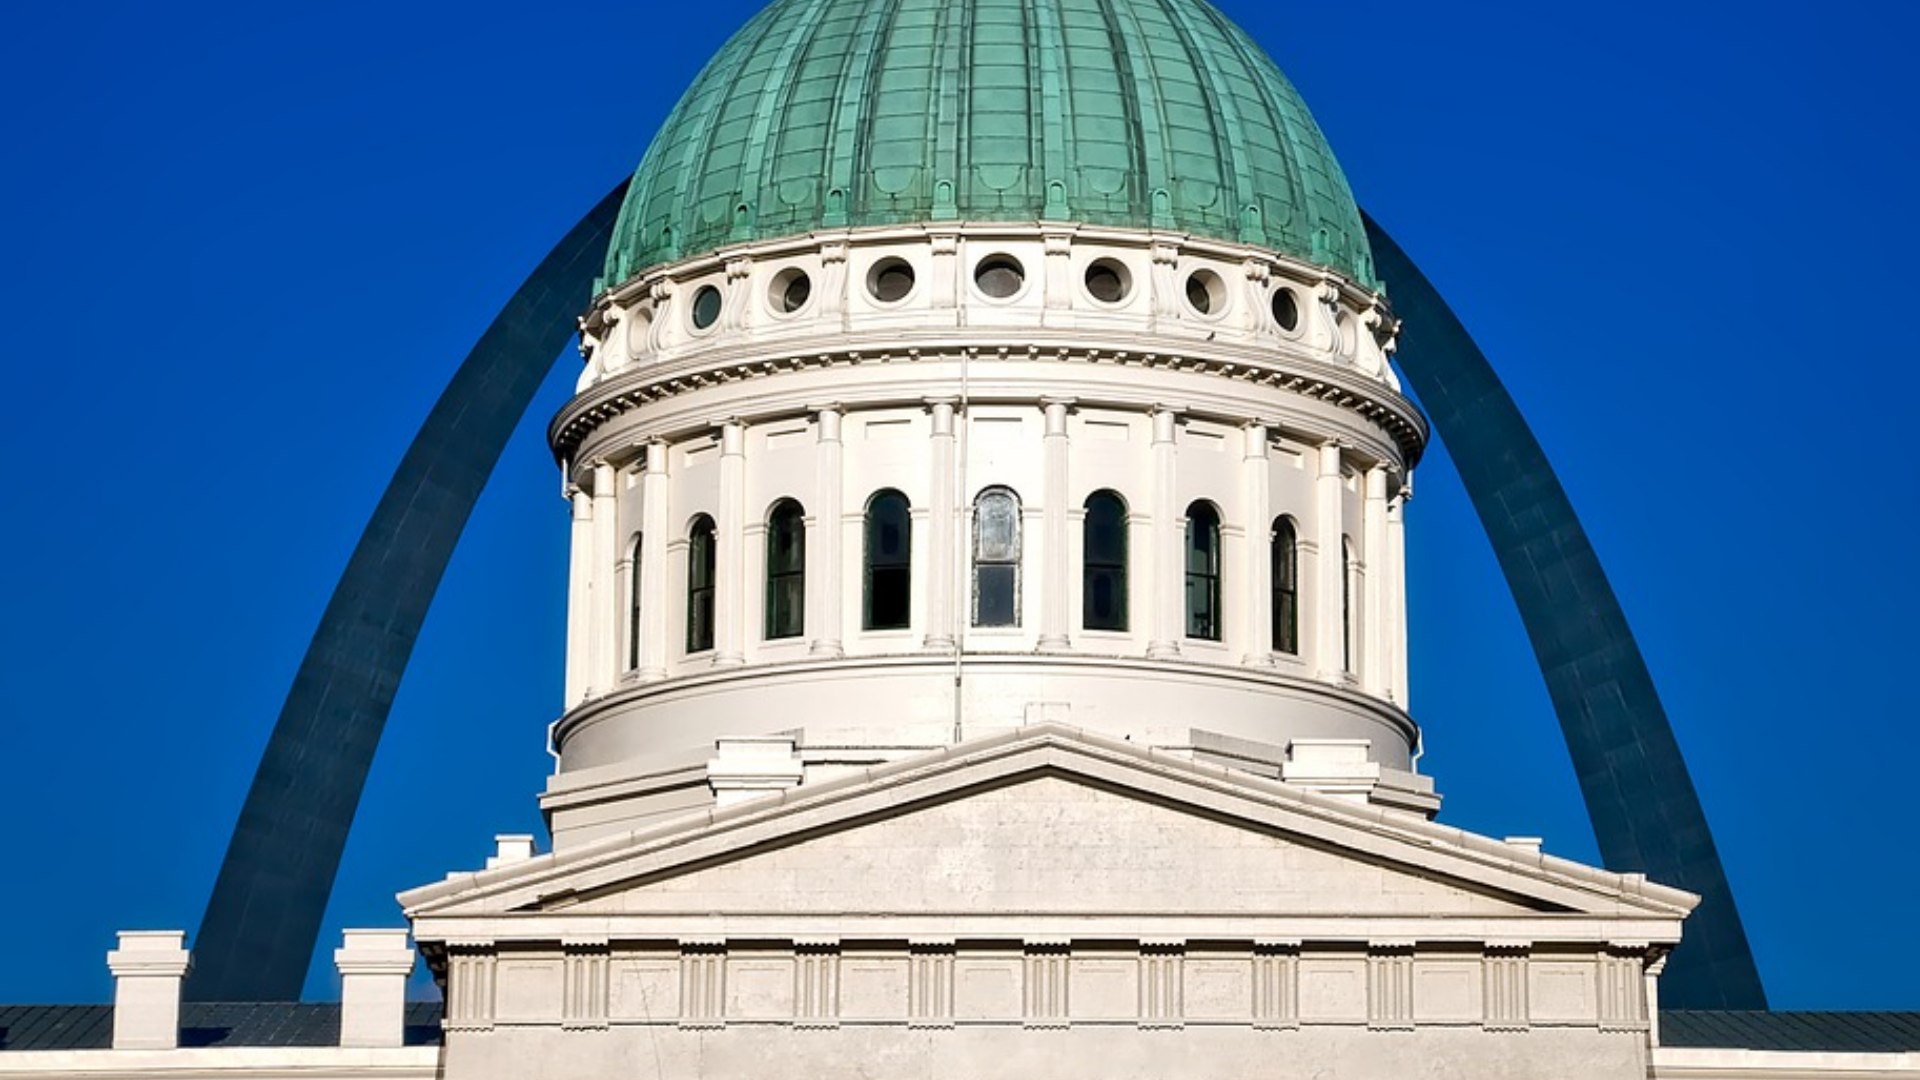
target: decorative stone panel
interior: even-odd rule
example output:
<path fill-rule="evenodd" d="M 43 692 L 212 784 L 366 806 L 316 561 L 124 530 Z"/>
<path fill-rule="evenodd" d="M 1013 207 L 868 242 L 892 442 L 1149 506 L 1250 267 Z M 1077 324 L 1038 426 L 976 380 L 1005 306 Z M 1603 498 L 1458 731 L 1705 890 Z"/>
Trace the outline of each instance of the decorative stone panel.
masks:
<path fill-rule="evenodd" d="M 1525 1031 L 1530 1025 L 1528 962 L 1528 946 L 1489 946 L 1484 957 L 1484 1027 L 1491 1031 Z"/>
<path fill-rule="evenodd" d="M 1298 979 L 1300 948 L 1298 944 L 1263 945 L 1257 945 L 1253 965 L 1253 985 L 1252 989 L 1253 1023 L 1256 1028 L 1275 1030 L 1291 1030 L 1300 1027 Z"/>
<path fill-rule="evenodd" d="M 1412 1030 L 1414 1026 L 1414 959 L 1412 946 L 1377 946 L 1370 950 L 1368 961 L 1368 1026 L 1376 1030 Z"/>
<path fill-rule="evenodd" d="M 480 948 L 455 946 L 449 950 L 445 1028 L 449 1031 L 485 1031 L 494 1028 L 494 1016 L 496 959 L 492 951 Z"/>
<path fill-rule="evenodd" d="M 564 998 L 562 1012 L 562 1028 L 570 1030 L 599 1030 L 608 1027 L 608 988 L 610 949 L 605 941 L 593 942 L 569 942 L 564 945 Z"/>

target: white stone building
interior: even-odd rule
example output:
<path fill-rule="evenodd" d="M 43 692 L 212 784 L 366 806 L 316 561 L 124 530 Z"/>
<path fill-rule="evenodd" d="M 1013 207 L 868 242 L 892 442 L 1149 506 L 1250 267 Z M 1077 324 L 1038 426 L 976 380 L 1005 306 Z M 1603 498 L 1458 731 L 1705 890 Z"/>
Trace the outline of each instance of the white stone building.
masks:
<path fill-rule="evenodd" d="M 0 1052 L 0 1076 L 887 1077 L 1920 1077 L 1920 1042 L 1756 1050 L 1687 1017 L 1685 1046 L 1663 1045 L 1657 978 L 1695 900 L 1678 891 L 1442 826 L 1408 701 L 1403 510 L 1428 429 L 1391 370 L 1397 322 L 1375 280 L 1347 185 L 1297 96 L 1255 46 L 1201 0 L 777 0 L 716 57 L 655 142 L 635 181 L 600 291 L 581 322 L 586 369 L 550 435 L 567 475 L 573 538 L 565 711 L 549 732 L 558 767 L 542 799 L 552 850 L 507 837 L 487 867 L 401 894 L 411 932 L 352 932 L 340 952 L 344 1005 L 181 1009 L 182 935 L 127 935 L 111 958 L 119 989 L 112 1011 L 22 1014 L 11 1023 L 66 1026 Z M 446 994 L 440 1021 L 402 1000 L 417 947 Z"/>

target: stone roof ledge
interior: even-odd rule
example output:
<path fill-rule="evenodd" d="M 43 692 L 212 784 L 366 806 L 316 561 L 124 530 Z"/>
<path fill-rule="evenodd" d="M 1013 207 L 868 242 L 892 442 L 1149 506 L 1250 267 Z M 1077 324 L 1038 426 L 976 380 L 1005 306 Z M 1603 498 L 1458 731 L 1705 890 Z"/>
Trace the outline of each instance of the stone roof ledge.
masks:
<path fill-rule="evenodd" d="M 843 810 L 846 818 L 872 812 L 875 800 L 903 806 L 964 785 L 972 773 L 982 782 L 1032 772 L 1076 773 L 1110 782 L 1171 785 L 1196 797 L 1223 797 L 1253 810 L 1277 811 L 1287 820 L 1280 828 L 1321 834 L 1323 840 L 1372 850 L 1375 855 L 1405 863 L 1444 863 L 1453 874 L 1494 873 L 1519 890 L 1551 896 L 1575 909 L 1596 913 L 1625 909 L 1645 918 L 1681 920 L 1699 903 L 1695 894 L 1653 883 L 1636 874 L 1617 874 L 1392 811 L 1359 804 L 1189 758 L 1177 752 L 1144 747 L 1060 723 L 1046 722 L 1010 729 L 840 777 L 685 816 L 652 827 L 477 872 L 452 874 L 445 880 L 403 892 L 397 897 L 410 918 L 447 913 L 490 898 L 497 903 L 514 893 L 517 906 L 571 893 L 588 878 L 598 882 L 618 864 L 643 854 L 671 859 L 674 849 L 736 833 L 743 846 L 805 814 L 809 830 Z"/>

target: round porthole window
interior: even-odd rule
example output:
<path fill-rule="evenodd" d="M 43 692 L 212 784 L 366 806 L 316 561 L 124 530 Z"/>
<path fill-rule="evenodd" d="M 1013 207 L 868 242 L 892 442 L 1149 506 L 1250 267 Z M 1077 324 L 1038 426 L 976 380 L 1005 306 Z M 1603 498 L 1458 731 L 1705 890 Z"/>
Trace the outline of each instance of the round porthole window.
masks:
<path fill-rule="evenodd" d="M 896 303 L 906 298 L 913 290 L 916 278 L 912 266 L 903 259 L 895 258 L 886 258 L 875 264 L 868 276 L 868 290 L 875 300 L 886 304 Z"/>
<path fill-rule="evenodd" d="M 1226 303 L 1225 285 L 1219 275 L 1209 270 L 1198 270 L 1189 275 L 1186 281 L 1185 292 L 1187 301 L 1194 311 L 1202 315 L 1214 315 L 1223 311 Z"/>
<path fill-rule="evenodd" d="M 1089 295 L 1099 303 L 1116 304 L 1126 299 L 1131 290 L 1130 274 L 1124 265 L 1112 259 L 1099 259 L 1089 266 L 1085 275 L 1085 286 Z"/>
<path fill-rule="evenodd" d="M 793 314 L 804 308 L 811 298 L 811 279 L 806 273 L 798 268 L 789 268 L 776 275 L 771 284 L 770 301 L 775 311 L 780 314 Z"/>
<path fill-rule="evenodd" d="M 1283 286 L 1275 289 L 1271 297 L 1271 312 L 1276 323 L 1283 331 L 1292 332 L 1298 328 L 1300 320 L 1300 312 L 1297 298 L 1292 289 Z"/>
<path fill-rule="evenodd" d="M 1018 260 L 1009 255 L 994 255 L 982 260 L 975 268 L 975 284 L 983 295 L 996 299 L 1008 299 L 1017 295 L 1024 286 L 1024 268 Z"/>
<path fill-rule="evenodd" d="M 709 329 L 718 321 L 722 308 L 722 294 L 716 286 L 707 285 L 702 287 L 695 293 L 691 310 L 691 316 L 694 327 L 701 330 Z"/>

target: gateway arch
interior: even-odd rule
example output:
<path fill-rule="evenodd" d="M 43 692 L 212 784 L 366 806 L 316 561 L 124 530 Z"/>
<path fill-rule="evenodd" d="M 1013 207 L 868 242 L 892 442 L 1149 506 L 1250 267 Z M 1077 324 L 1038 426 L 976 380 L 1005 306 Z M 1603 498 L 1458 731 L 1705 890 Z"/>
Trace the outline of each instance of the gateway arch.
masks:
<path fill-rule="evenodd" d="M 587 305 L 628 185 L 622 181 L 567 233 L 493 320 L 432 409 L 373 513 L 304 656 L 250 788 L 200 927 L 186 995 L 201 1002 L 298 1000 L 350 829 L 392 702 L 445 569 L 490 473 Z M 1378 272 L 1406 323 L 1400 353 L 1402 373 L 1450 451 L 1514 596 L 1553 701 L 1604 861 L 1616 872 L 1638 872 L 1703 896 L 1661 983 L 1666 1003 L 1683 1008 L 1765 1009 L 1764 991 L 1708 823 L 1651 676 L 1591 543 L 1543 451 L 1486 358 L 1431 284 L 1393 239 L 1369 217 L 1366 224 Z"/>

